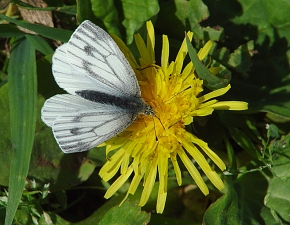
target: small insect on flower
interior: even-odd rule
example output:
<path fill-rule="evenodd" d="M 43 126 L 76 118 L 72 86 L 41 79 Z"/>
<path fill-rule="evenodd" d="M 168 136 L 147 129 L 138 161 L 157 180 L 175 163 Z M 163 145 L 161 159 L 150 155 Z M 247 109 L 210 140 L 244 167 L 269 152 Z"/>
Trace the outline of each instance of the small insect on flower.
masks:
<path fill-rule="evenodd" d="M 70 94 L 64 94 L 56 95 L 50 98 L 45 102 L 41 112 L 43 122 L 50 127 L 51 127 L 55 138 L 62 151 L 66 153 L 82 152 L 90 149 L 106 141 L 120 133 L 133 123 L 139 114 L 154 115 L 154 112 L 151 106 L 145 103 L 141 96 L 140 88 L 134 72 L 128 61 L 117 45 L 109 35 L 102 29 L 91 22 L 86 20 L 76 29 L 68 42 L 57 48 L 52 60 L 52 71 L 55 79 L 59 86 Z"/>

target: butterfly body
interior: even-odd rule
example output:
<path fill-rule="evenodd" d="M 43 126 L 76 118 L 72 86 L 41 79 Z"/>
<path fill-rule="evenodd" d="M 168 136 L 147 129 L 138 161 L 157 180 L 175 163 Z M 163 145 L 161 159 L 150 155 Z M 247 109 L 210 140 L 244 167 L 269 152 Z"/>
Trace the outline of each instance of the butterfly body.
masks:
<path fill-rule="evenodd" d="M 106 32 L 89 21 L 84 21 L 76 30 L 68 42 L 57 48 L 53 57 L 52 71 L 57 84 L 62 88 L 68 92 L 68 94 L 56 95 L 48 99 L 45 103 L 41 111 L 42 119 L 47 125 L 51 127 L 55 138 L 61 149 L 66 153 L 79 152 L 88 150 L 115 136 L 132 124 L 139 114 L 154 115 L 154 111 L 141 97 L 141 91 L 133 69 L 117 45 Z"/>
<path fill-rule="evenodd" d="M 104 104 L 108 104 L 114 106 L 115 106 L 121 110 L 123 109 L 127 112 L 134 113 L 132 114 L 137 114 L 141 112 L 145 112 L 146 104 L 142 99 L 137 97 L 131 96 L 122 96 L 122 97 L 111 95 L 105 93 L 99 92 L 92 90 L 84 90 L 82 91 L 77 91 L 76 94 L 77 94 L 85 99 L 95 102 L 98 102 Z"/>

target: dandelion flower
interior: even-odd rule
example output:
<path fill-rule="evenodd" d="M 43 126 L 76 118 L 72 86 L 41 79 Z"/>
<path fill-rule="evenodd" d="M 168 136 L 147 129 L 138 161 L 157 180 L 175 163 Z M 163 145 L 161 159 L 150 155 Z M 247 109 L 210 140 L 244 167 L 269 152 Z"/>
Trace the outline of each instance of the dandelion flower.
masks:
<path fill-rule="evenodd" d="M 181 171 L 177 159 L 179 158 L 203 194 L 207 195 L 209 190 L 191 157 L 195 161 L 204 173 L 217 189 L 222 190 L 224 185 L 217 172 L 212 169 L 204 155 L 208 156 L 222 171 L 226 169 L 224 162 L 209 148 L 208 144 L 186 130 L 185 126 L 193 122 L 194 116 L 208 116 L 215 110 L 247 110 L 247 103 L 236 101 L 219 101 L 213 98 L 223 95 L 230 89 L 230 85 L 203 95 L 203 81 L 196 76 L 192 62 L 184 66 L 184 59 L 187 53 L 187 46 L 184 40 L 174 62 L 169 63 L 169 42 L 167 36 L 163 35 L 163 42 L 161 60 L 161 66 L 155 65 L 155 57 L 154 52 L 155 42 L 154 29 L 151 22 L 147 22 L 147 40 L 146 44 L 139 34 L 135 35 L 135 41 L 140 54 L 139 65 L 135 60 L 131 53 L 119 39 L 114 38 L 128 59 L 135 72 L 138 79 L 142 94 L 142 98 L 154 109 L 155 116 L 139 115 L 137 120 L 132 125 L 119 135 L 106 142 L 106 152 L 107 156 L 112 150 L 117 150 L 104 165 L 99 173 L 103 180 L 108 181 L 119 171 L 121 175 L 114 181 L 105 194 L 105 198 L 110 198 L 132 175 L 132 179 L 126 197 L 130 194 L 134 194 L 141 181 L 144 186 L 139 205 L 144 206 L 148 200 L 158 175 L 159 184 L 156 211 L 161 214 L 164 210 L 167 194 L 168 170 L 169 162 L 173 165 L 178 185 L 182 185 Z M 203 60 L 207 55 L 213 43 L 209 42 L 198 53 L 199 60 Z M 192 33 L 188 32 L 188 38 L 192 39 Z"/>

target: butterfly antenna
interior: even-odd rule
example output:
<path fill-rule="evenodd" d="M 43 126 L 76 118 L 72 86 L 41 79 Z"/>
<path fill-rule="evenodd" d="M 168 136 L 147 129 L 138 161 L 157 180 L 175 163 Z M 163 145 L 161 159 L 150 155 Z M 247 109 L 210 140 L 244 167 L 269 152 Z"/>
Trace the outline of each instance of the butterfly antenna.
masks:
<path fill-rule="evenodd" d="M 157 106 L 156 107 L 160 106 L 164 104 L 168 101 L 169 101 L 180 94 L 191 88 L 193 86 L 190 86 L 181 91 L 173 95 L 173 96 L 166 100 L 161 103 Z"/>
<path fill-rule="evenodd" d="M 160 68 L 159 66 L 155 64 L 155 60 L 152 64 L 149 64 L 143 67 L 139 67 L 135 69 L 138 70 L 140 71 L 151 67 L 155 67 Z"/>

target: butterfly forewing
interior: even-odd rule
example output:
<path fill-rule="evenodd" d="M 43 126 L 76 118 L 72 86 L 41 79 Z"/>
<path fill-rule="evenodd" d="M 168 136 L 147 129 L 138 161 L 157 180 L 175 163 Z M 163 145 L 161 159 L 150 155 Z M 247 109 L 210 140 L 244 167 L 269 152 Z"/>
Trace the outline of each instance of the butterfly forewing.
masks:
<path fill-rule="evenodd" d="M 74 95 L 76 91 L 83 90 L 96 90 L 98 87 L 98 91 L 107 93 L 111 93 L 115 90 L 113 88 L 109 89 L 108 88 L 107 86 L 97 83 L 95 79 L 91 78 L 85 74 L 80 72 L 76 70 L 68 63 L 67 56 L 67 44 L 64 44 L 59 47 L 56 50 L 52 60 L 53 64 L 52 65 L 52 71 L 56 81 L 60 87 L 67 91 L 69 93 Z"/>
<path fill-rule="evenodd" d="M 116 44 L 106 32 L 89 21 L 84 21 L 77 29 L 69 40 L 67 50 L 67 60 L 75 70 L 95 80 L 98 86 L 105 86 L 109 89 L 114 91 L 110 94 L 121 96 L 123 95 L 141 97 L 140 89 L 134 72 L 127 60 Z"/>

